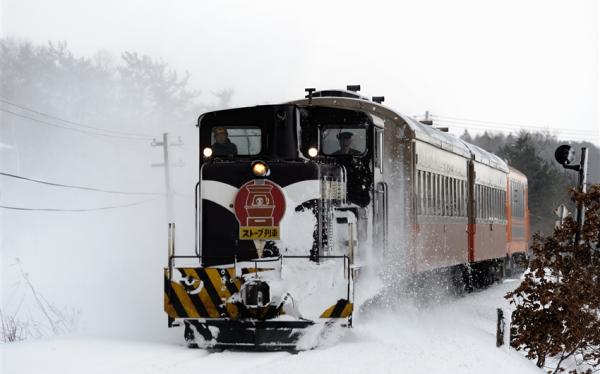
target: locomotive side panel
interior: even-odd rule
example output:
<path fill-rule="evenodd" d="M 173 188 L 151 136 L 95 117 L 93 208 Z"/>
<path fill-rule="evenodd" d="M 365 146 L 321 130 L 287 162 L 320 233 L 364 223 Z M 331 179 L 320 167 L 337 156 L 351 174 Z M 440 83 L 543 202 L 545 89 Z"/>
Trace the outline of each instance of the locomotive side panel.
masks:
<path fill-rule="evenodd" d="M 388 224 L 388 232 L 387 247 L 382 257 L 384 266 L 389 266 L 398 274 L 407 274 L 415 271 L 413 237 L 410 228 L 413 222 L 412 191 L 411 179 L 413 163 L 413 144 L 404 126 L 386 118 L 383 144 L 383 178 L 386 188 Z"/>

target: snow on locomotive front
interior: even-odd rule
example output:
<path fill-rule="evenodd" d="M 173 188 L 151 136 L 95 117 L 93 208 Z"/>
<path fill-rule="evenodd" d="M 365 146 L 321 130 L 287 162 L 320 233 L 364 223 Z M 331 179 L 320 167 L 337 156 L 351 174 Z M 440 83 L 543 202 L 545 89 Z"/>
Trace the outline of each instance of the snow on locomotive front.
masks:
<path fill-rule="evenodd" d="M 197 190 L 197 246 L 195 255 L 183 256 L 169 252 L 169 266 L 164 270 L 165 292 L 165 309 L 171 326 L 184 324 L 184 335 L 189 344 L 211 347 L 246 347 L 262 349 L 304 349 L 312 347 L 324 331 L 333 326 L 350 326 L 352 322 L 354 277 L 360 263 L 359 238 L 364 227 L 357 224 L 359 215 L 369 206 L 372 183 L 372 124 L 368 115 L 359 111 L 285 104 L 260 106 L 217 111 L 199 117 L 200 166 Z"/>

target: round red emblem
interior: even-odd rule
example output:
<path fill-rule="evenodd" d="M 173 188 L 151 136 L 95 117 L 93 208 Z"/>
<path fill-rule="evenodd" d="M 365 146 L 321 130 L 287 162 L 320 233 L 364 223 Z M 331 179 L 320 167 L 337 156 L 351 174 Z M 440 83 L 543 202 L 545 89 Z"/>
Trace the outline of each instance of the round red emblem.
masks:
<path fill-rule="evenodd" d="M 255 179 L 241 186 L 235 198 L 235 214 L 241 227 L 277 227 L 285 212 L 285 198 L 282 190 L 280 186 L 266 179 Z"/>

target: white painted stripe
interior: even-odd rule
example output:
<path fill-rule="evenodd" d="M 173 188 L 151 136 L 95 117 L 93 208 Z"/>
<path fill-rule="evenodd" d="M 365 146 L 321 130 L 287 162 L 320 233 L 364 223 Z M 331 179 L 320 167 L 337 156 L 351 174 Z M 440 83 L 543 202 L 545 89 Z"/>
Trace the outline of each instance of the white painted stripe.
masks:
<path fill-rule="evenodd" d="M 320 184 L 318 180 L 305 180 L 298 182 L 294 183 L 283 188 L 285 192 L 287 203 L 287 205 L 293 208 L 307 201 L 312 199 L 316 199 L 320 198 Z"/>
<path fill-rule="evenodd" d="M 228 210 L 234 215 L 233 203 L 234 205 L 235 198 L 239 189 L 226 183 L 215 181 L 210 180 L 202 181 L 201 191 L 201 195 L 202 199 L 209 200 L 219 205 Z"/>

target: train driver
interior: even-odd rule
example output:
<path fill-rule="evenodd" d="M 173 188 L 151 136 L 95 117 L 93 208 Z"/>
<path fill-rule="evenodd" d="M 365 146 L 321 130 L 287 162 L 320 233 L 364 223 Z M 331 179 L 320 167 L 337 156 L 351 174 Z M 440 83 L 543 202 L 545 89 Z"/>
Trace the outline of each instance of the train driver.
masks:
<path fill-rule="evenodd" d="M 332 154 L 335 155 L 361 155 L 362 153 L 356 149 L 352 148 L 352 138 L 354 134 L 350 132 L 340 132 L 337 136 L 339 143 L 340 149 Z"/>
<path fill-rule="evenodd" d="M 237 150 L 237 146 L 233 143 L 232 143 L 228 137 L 228 132 L 226 128 L 222 127 L 213 127 L 214 143 L 212 144 L 213 154 L 216 156 L 236 156 L 238 151 Z"/>

